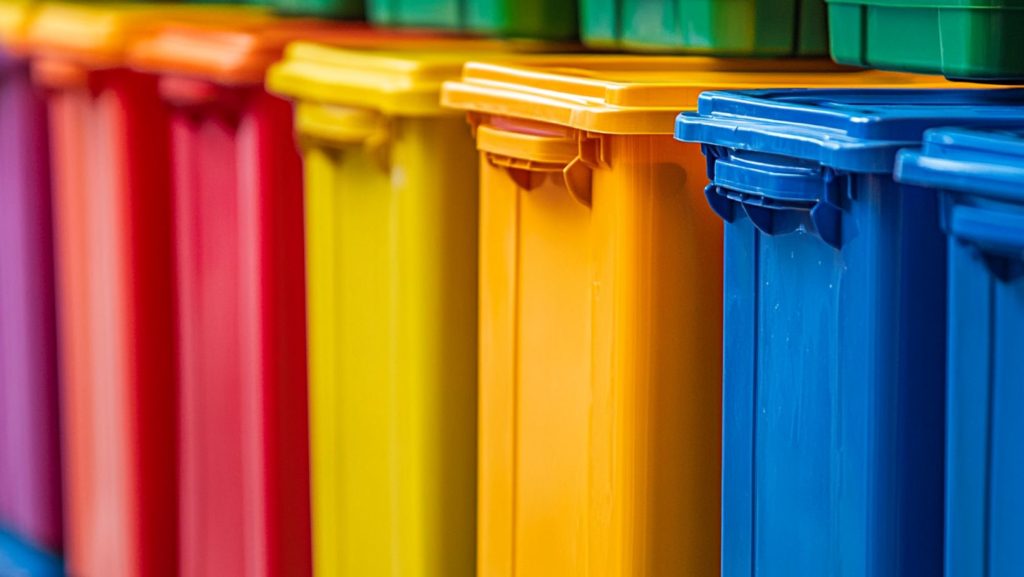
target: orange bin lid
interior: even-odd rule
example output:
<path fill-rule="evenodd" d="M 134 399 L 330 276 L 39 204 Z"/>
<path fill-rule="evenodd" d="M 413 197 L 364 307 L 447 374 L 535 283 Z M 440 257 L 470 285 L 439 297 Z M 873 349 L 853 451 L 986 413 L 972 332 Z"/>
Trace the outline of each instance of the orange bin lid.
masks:
<path fill-rule="evenodd" d="M 767 60 L 763 59 L 733 59 L 690 56 L 581 55 L 573 62 L 553 61 L 546 63 L 542 60 L 523 65 L 500 63 L 473 62 L 466 65 L 461 80 L 446 82 L 442 94 L 442 105 L 479 114 L 507 116 L 559 125 L 590 132 L 612 134 L 673 134 L 675 115 L 681 111 L 695 109 L 700 92 L 711 90 L 737 90 L 790 87 L 909 88 L 972 86 L 952 83 L 940 77 L 845 68 L 826 60 L 804 59 Z"/>
<path fill-rule="evenodd" d="M 187 76 L 227 85 L 262 83 L 267 68 L 280 58 L 286 45 L 296 40 L 309 41 L 352 48 L 372 48 L 429 45 L 437 42 L 464 41 L 445 34 L 423 30 L 399 30 L 374 28 L 365 24 L 303 19 L 267 18 L 226 25 L 209 26 L 203 23 L 176 23 L 163 26 L 134 44 L 127 57 L 130 67 L 148 71 Z"/>

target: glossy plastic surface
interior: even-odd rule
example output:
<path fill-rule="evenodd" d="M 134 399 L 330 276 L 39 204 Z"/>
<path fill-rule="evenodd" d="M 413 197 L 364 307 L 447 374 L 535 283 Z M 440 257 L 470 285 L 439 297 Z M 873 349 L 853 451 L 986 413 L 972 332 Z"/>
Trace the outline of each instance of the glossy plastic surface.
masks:
<path fill-rule="evenodd" d="M 367 0 L 367 14 L 370 21 L 379 24 L 396 26 L 421 26 L 454 29 L 496 36 L 564 40 L 575 39 L 578 33 L 577 1 L 515 0 Z"/>
<path fill-rule="evenodd" d="M 27 61 L 10 57 L 0 48 L 0 158 L 0 268 L 0 472 L 0 523 L 39 546 L 59 552 L 62 542 L 60 454 L 53 260 L 46 104 L 32 88 Z"/>
<path fill-rule="evenodd" d="M 344 577 L 473 577 L 475 559 L 477 206 L 475 157 L 470 131 L 459 114 L 437 107 L 441 80 L 456 76 L 467 56 L 466 52 L 436 54 L 429 50 L 369 55 L 304 44 L 289 51 L 288 57 L 271 71 L 268 82 L 274 91 L 298 97 L 296 123 L 304 154 L 313 490 L 314 573 Z"/>
<path fill-rule="evenodd" d="M 928 132 L 923 149 L 901 151 L 896 170 L 897 180 L 942 189 L 942 225 L 949 237 L 949 338 L 947 412 L 946 577 L 1011 577 L 1024 565 L 1024 553 L 1019 546 L 1024 535 L 1024 496 L 1019 488 L 1024 486 L 1024 465 L 1019 457 L 1024 451 L 1024 428 L 1018 415 L 1024 406 L 1024 363 L 1019 352 L 1024 344 L 1024 205 L 1020 195 L 1024 182 L 1024 133 L 1020 130 L 986 130 L 942 129 Z"/>
<path fill-rule="evenodd" d="M 933 191 L 895 183 L 890 175 L 899 143 L 918 141 L 928 126 L 945 123 L 967 125 L 1022 117 L 1021 94 L 980 91 L 815 91 L 706 92 L 697 112 L 681 114 L 676 134 L 684 140 L 704 142 L 712 184 L 705 190 L 711 208 L 726 222 L 723 487 L 723 576 L 838 574 L 855 576 L 942 575 L 942 556 L 945 317 L 946 243 L 938 226 L 938 201 Z"/>
<path fill-rule="evenodd" d="M 64 573 L 62 564 L 59 558 L 47 552 L 40 550 L 13 533 L 0 529 L 0 575 L 15 577 L 63 577 Z"/>
<path fill-rule="evenodd" d="M 580 0 L 581 36 L 585 44 L 595 47 L 647 51 L 711 53 L 725 55 L 758 55 L 762 56 L 823 55 L 828 52 L 825 0 L 743 0 L 737 1 L 703 0 Z"/>
<path fill-rule="evenodd" d="M 470 111 L 481 152 L 480 435 L 479 575 L 531 576 L 539 574 L 612 577 L 715 574 L 719 569 L 721 321 L 721 228 L 701 201 L 706 166 L 697 146 L 673 143 L 667 113 L 696 107 L 698 93 L 714 86 L 914 84 L 923 80 L 905 75 L 861 76 L 835 71 L 822 62 L 595 56 L 581 56 L 573 63 L 510 65 L 471 63 L 460 81 L 446 83 L 442 103 Z"/>
<path fill-rule="evenodd" d="M 202 577 L 226 574 L 305 577 L 311 575 L 306 370 L 306 342 L 301 163 L 292 138 L 291 108 L 286 102 L 268 95 L 259 86 L 229 90 L 207 84 L 180 86 L 188 80 L 169 76 L 163 79 L 165 94 L 174 104 L 171 120 L 177 297 L 179 390 L 180 555 L 182 576 Z M 205 89 L 190 102 L 184 92 L 196 88 Z"/>
<path fill-rule="evenodd" d="M 939 74 L 955 79 L 995 82 L 1017 82 L 1024 79 L 1024 56 L 1019 49 L 1019 38 L 1024 26 L 1024 4 L 1018 0 L 917 0 L 910 2 L 899 0 L 828 0 L 831 54 L 836 61 L 846 64 L 886 69 Z"/>
<path fill-rule="evenodd" d="M 37 78 L 54 89 L 49 96 L 54 192 L 63 417 L 67 565 L 71 574 L 81 577 L 166 577 L 177 576 L 175 428 L 175 369 L 168 114 L 158 97 L 156 79 L 120 69 L 92 72 L 61 68 L 59 62 L 35 61 Z"/>

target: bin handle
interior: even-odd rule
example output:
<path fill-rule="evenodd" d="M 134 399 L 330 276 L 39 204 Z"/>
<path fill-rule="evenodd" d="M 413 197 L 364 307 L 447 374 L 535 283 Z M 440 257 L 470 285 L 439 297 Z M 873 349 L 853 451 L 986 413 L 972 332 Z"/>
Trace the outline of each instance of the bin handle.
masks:
<path fill-rule="evenodd" d="M 374 158 L 383 170 L 388 170 L 390 166 L 390 146 L 392 139 L 391 124 L 386 116 L 370 109 L 336 106 L 312 102 L 300 102 L 296 105 L 295 120 L 295 128 L 301 138 L 323 141 L 336 145 L 363 146 L 369 155 Z"/>
<path fill-rule="evenodd" d="M 947 229 L 950 235 L 962 243 L 975 248 L 995 275 L 1005 280 L 1018 277 L 1024 274 L 1024 214 L 1018 214 L 991 210 L 975 206 L 963 205 L 954 205 L 947 216 Z"/>
<path fill-rule="evenodd" d="M 710 183 L 705 189 L 706 199 L 713 211 L 726 222 L 733 222 L 739 214 L 744 214 L 759 231 L 772 236 L 790 233 L 802 228 L 808 232 L 815 234 L 827 244 L 837 249 L 842 249 L 842 175 L 829 167 L 811 167 L 779 162 L 766 155 L 758 157 L 756 162 L 749 161 L 727 148 L 704 144 L 702 149 L 707 161 L 707 172 Z M 780 186 L 770 194 L 754 185 L 743 186 L 751 176 L 755 180 L 771 177 Z M 792 194 L 777 194 L 782 192 L 792 192 Z"/>
<path fill-rule="evenodd" d="M 477 129 L 477 143 L 480 150 L 484 151 L 488 162 L 494 166 L 504 168 L 515 183 L 524 190 L 533 190 L 541 181 L 534 175 L 545 173 L 561 173 L 565 185 L 574 200 L 590 208 L 592 200 L 592 171 L 603 163 L 598 160 L 603 152 L 603 139 L 578 133 L 571 136 L 560 135 L 556 136 L 532 134 L 497 129 L 486 125 L 479 125 Z"/>

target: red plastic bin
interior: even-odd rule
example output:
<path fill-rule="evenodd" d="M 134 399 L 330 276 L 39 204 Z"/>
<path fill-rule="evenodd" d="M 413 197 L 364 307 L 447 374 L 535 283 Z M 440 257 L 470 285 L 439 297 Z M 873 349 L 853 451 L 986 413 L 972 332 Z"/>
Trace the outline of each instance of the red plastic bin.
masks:
<path fill-rule="evenodd" d="M 205 20 L 246 14 L 207 7 L 47 4 L 40 8 L 26 34 L 34 82 L 46 89 L 50 126 L 62 414 L 64 448 L 66 565 L 73 577 L 177 577 L 177 551 L 175 355 L 170 176 L 169 115 L 159 97 L 157 78 L 125 68 L 126 48 L 154 25 L 174 19 Z"/>
<path fill-rule="evenodd" d="M 379 33 L 361 25 L 271 19 L 231 26 L 168 26 L 135 45 L 129 57 L 134 68 L 159 75 L 159 93 L 170 109 L 174 235 L 173 249 L 176 268 L 178 354 L 180 573 L 183 577 L 305 577 L 311 574 L 302 164 L 293 135 L 292 105 L 263 89 L 264 72 L 291 39 L 303 38 L 362 47 L 423 41 L 426 35 Z"/>

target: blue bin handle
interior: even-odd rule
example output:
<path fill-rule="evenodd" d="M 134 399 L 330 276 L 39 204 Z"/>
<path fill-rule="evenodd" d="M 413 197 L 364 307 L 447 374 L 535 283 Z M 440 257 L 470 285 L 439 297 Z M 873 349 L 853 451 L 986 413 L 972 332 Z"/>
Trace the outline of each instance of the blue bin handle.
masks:
<path fill-rule="evenodd" d="M 833 248 L 840 249 L 842 245 L 842 228 L 841 175 L 830 168 L 786 163 L 784 157 L 773 158 L 766 155 L 759 156 L 753 161 L 732 150 L 705 144 L 703 148 L 708 164 L 707 171 L 711 183 L 705 189 L 705 195 L 712 210 L 726 222 L 732 222 L 741 210 L 758 230 L 769 235 L 787 234 L 803 228 L 808 232 L 816 235 Z"/>
<path fill-rule="evenodd" d="M 1024 214 L 992 210 L 975 206 L 957 204 L 953 206 L 948 218 L 947 229 L 950 235 L 962 242 L 975 247 L 987 257 L 996 257 L 1001 262 L 998 269 L 1005 269 L 1007 259 L 1024 263 Z M 990 265 L 997 264 L 990 258 L 988 258 Z"/>

